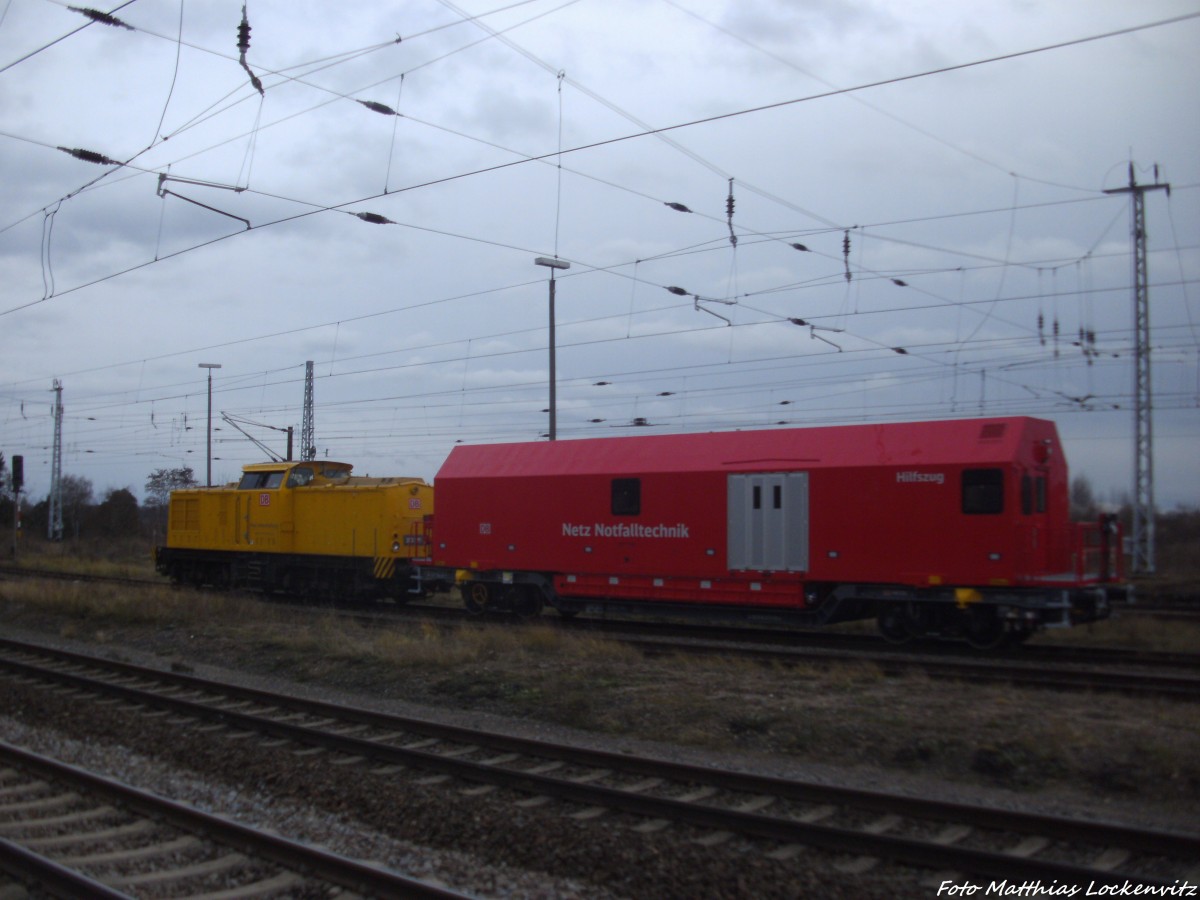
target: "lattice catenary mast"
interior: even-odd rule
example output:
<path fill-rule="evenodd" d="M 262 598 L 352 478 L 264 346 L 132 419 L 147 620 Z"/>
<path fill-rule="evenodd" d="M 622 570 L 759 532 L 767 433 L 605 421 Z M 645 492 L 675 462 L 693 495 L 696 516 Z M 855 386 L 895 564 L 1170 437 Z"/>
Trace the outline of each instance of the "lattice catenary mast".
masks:
<path fill-rule="evenodd" d="M 314 366 L 313 361 L 306 361 L 306 369 L 301 440 L 301 461 L 313 461 L 316 456 L 314 420 L 314 409 L 313 376 Z"/>
<path fill-rule="evenodd" d="M 63 414 L 62 395 L 63 387 L 60 379 L 53 379 L 53 389 L 56 395 L 53 414 L 54 422 L 51 481 L 48 505 L 48 539 L 52 541 L 60 541 L 63 537 L 62 480 L 62 424 Z"/>
<path fill-rule="evenodd" d="M 1129 163 L 1129 183 L 1127 187 L 1105 190 L 1107 194 L 1129 193 L 1132 201 L 1133 283 L 1135 350 L 1134 418 L 1135 422 L 1134 469 L 1134 492 L 1131 571 L 1135 574 L 1153 574 L 1155 570 L 1154 499 L 1151 358 L 1144 193 L 1151 190 L 1166 190 L 1169 198 L 1170 185 L 1157 183 L 1158 167 L 1154 167 L 1155 183 L 1151 185 L 1137 185 L 1133 163 Z"/>

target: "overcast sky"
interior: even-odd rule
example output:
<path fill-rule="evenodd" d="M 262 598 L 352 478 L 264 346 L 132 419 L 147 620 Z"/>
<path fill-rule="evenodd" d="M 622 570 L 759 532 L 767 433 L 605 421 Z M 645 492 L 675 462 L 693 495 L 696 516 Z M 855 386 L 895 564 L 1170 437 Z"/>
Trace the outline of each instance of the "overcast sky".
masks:
<path fill-rule="evenodd" d="M 51 468 L 53 380 L 63 383 L 63 470 L 105 490 L 127 486 L 140 496 L 153 469 L 188 465 L 205 481 L 206 369 L 213 362 L 213 482 L 230 480 L 264 453 L 221 418 L 225 413 L 282 455 L 292 425 L 299 455 L 306 360 L 314 361 L 317 455 L 354 463 L 358 474 L 432 476 L 455 442 L 536 440 L 548 430 L 548 275 L 535 256 L 570 262 L 557 279 L 558 438 L 968 416 L 1035 415 L 1057 421 L 1072 468 L 1109 500 L 1132 492 L 1134 379 L 1130 194 L 1105 194 L 1130 182 L 1172 185 L 1145 194 L 1151 287 L 1156 495 L 1161 508 L 1200 504 L 1200 101 L 1200 2 L 866 0 L 418 0 L 348 3 L 247 0 L 250 46 L 240 64 L 238 0 L 134 0 L 113 12 L 128 28 L 103 24 L 49 0 L 0 0 L 0 450 L 25 455 L 29 497 L 46 496 Z M 85 151 L 126 165 L 90 163 L 59 148 Z"/>

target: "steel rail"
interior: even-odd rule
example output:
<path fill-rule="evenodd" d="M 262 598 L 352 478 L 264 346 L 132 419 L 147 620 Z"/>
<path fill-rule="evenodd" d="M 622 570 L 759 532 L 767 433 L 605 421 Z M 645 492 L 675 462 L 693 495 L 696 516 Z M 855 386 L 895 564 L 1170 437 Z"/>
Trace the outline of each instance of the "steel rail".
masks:
<path fill-rule="evenodd" d="M 1027 661 L 1042 659 L 1058 663 L 1089 663 L 1108 667 L 1114 664 L 1153 667 L 1200 668 L 1200 654 L 1139 650 L 1125 648 L 1037 645 L 993 651 L 970 648 L 958 641 L 927 641 L 904 645 L 887 644 L 881 636 L 789 627 L 767 628 L 750 624 L 740 626 L 699 623 L 684 624 L 585 618 L 566 619 L 551 617 L 536 620 L 569 630 L 575 629 L 607 635 L 631 634 L 641 638 L 663 639 L 662 630 L 672 638 L 772 645 L 778 643 L 797 650 L 799 645 L 829 644 L 901 661 L 912 655 L 936 655 L 978 660 L 1007 659 Z M 114 584 L 146 588 L 175 587 L 166 581 L 31 569 L 0 565 L 0 575 Z M 389 620 L 408 612 L 455 621 L 478 621 L 482 617 L 458 608 L 413 603 L 393 613 L 378 612 L 374 618 Z M 1200 618 L 1200 607 L 1176 606 L 1120 605 L 1118 614 L 1157 615 L 1180 618 Z M 360 608 L 338 610 L 345 616 L 372 618 Z M 299 603 L 297 608 L 312 609 L 312 603 Z"/>
<path fill-rule="evenodd" d="M 81 897 L 95 898 L 99 900 L 131 900 L 128 894 L 118 891 L 99 881 L 67 867 L 7 839 L 0 838 L 0 868 L 19 880 L 36 885 L 53 896 L 70 900 Z"/>
<path fill-rule="evenodd" d="M 889 643 L 880 635 L 829 630 L 797 630 L 749 625 L 739 626 L 698 623 L 663 623 L 640 621 L 580 618 L 558 621 L 560 627 L 602 635 L 632 634 L 639 637 L 680 639 L 761 645 L 776 645 L 792 648 L 815 646 L 848 652 L 862 652 L 901 660 L 913 656 L 932 656 L 991 661 L 1077 663 L 1111 666 L 1115 664 L 1161 668 L 1189 668 L 1200 671 L 1200 654 L 1115 647 L 1100 647 L 1073 645 L 1029 644 L 992 650 L 973 648 L 961 641 L 927 640 L 898 645 Z"/>
<path fill-rule="evenodd" d="M 152 695 L 134 687 L 101 682 L 99 688 L 135 703 L 168 708 L 186 714 L 336 752 L 431 771 L 473 782 L 501 786 L 526 794 L 549 796 L 588 806 L 602 807 L 785 842 L 809 844 L 861 855 L 882 856 L 935 867 L 953 867 L 980 874 L 1088 881 L 1108 885 L 1132 879 L 1140 883 L 1165 883 L 1077 865 L 933 843 L 928 841 L 758 814 L 715 805 L 647 795 L 639 791 L 580 782 L 430 752 L 412 744 L 401 746 L 254 715 L 170 696 Z M 100 666 L 137 677 L 247 701 L 390 730 L 398 729 L 457 743 L 479 745 L 541 759 L 554 759 L 625 774 L 666 778 L 676 783 L 705 785 L 740 793 L 903 814 L 906 818 L 963 823 L 995 831 L 1013 832 L 1186 859 L 1200 858 L 1200 836 L 974 806 L 741 773 L 499 735 L 334 704 L 296 698 L 72 654 L 62 654 L 76 664 Z M 81 687 L 90 680 L 72 673 L 49 671 L 10 660 L 0 660 L 7 668 Z"/>
<path fill-rule="evenodd" d="M 819 662 L 830 664 L 877 662 L 892 676 L 923 669 L 930 674 L 964 680 L 1019 683 L 1027 686 L 1064 689 L 1094 689 L 1121 693 L 1197 698 L 1200 694 L 1200 678 L 1185 675 L 1156 674 L 1138 669 L 1200 671 L 1200 654 L 1105 648 L 1026 646 L 1003 653 L 973 649 L 957 642 L 927 642 L 904 645 L 889 644 L 880 636 L 865 636 L 834 632 L 781 630 L 603 620 L 547 618 L 512 623 L 508 616 L 469 613 L 462 609 L 412 604 L 393 612 L 334 609 L 337 614 L 368 624 L 400 622 L 415 613 L 442 623 L 502 623 L 508 627 L 544 625 L 624 643 L 653 655 L 672 653 L 739 657 L 788 664 Z M 1094 666 L 1099 675 L 1089 679 L 1085 665 Z M 1129 667 L 1128 677 L 1116 672 L 1113 666 Z M 297 604 L 296 609 L 318 611 L 310 605 Z M 1042 666 L 1037 676 L 1022 673 Z"/>
<path fill-rule="evenodd" d="M 1015 661 L 999 662 L 981 659 L 935 657 L 881 653 L 863 653 L 812 648 L 758 647 L 731 648 L 728 644 L 697 641 L 667 641 L 629 636 L 620 640 L 650 655 L 690 654 L 723 656 L 734 655 L 744 658 L 786 664 L 868 663 L 877 666 L 884 675 L 900 675 L 916 670 L 931 676 L 980 683 L 1009 683 L 1024 687 L 1115 692 L 1141 696 L 1156 696 L 1188 701 L 1200 701 L 1200 676 L 1159 674 L 1138 671 L 1072 667 Z"/>
<path fill-rule="evenodd" d="M 322 848 L 294 841 L 273 833 L 260 831 L 227 818 L 208 813 L 62 762 L 45 757 L 0 741 L 0 757 L 8 764 L 110 799 L 114 803 L 139 815 L 170 824 L 186 832 L 202 835 L 215 842 L 235 847 L 240 851 L 316 879 L 374 897 L 402 898 L 411 897 L 441 898 L 462 900 L 466 895 L 410 877 L 383 867 L 337 855 Z M 72 871 L 54 863 L 54 868 L 63 870 L 53 877 L 70 887 Z M 28 857 L 37 856 L 26 851 L 23 855 L 34 872 L 38 867 Z M 87 896 L 87 890 L 76 890 L 63 896 Z M 33 875 L 38 878 L 53 874 L 49 868 Z M 119 892 L 110 896 L 125 897 Z"/>

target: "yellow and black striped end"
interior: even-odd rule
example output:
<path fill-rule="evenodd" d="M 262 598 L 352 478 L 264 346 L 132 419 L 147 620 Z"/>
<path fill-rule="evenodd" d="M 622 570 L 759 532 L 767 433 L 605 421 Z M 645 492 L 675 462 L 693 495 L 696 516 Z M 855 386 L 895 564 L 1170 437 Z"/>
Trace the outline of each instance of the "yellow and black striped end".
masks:
<path fill-rule="evenodd" d="M 396 562 L 395 558 L 383 557 L 379 557 L 374 559 L 374 577 L 378 580 L 389 580 L 395 575 L 395 566 Z"/>

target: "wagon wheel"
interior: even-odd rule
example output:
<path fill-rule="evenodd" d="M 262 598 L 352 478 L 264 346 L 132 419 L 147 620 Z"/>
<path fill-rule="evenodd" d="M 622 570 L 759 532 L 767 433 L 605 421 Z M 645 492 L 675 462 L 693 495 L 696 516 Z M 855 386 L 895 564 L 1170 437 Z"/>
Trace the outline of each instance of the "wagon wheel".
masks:
<path fill-rule="evenodd" d="M 1010 637 L 1002 622 L 993 609 L 975 606 L 965 614 L 963 631 L 968 644 L 977 649 L 995 649 L 1006 644 Z"/>
<path fill-rule="evenodd" d="M 464 584 L 461 588 L 462 597 L 467 611 L 472 614 L 481 614 L 487 609 L 491 599 L 492 589 L 487 583 L 475 581 Z"/>
<path fill-rule="evenodd" d="M 877 624 L 879 631 L 888 642 L 899 645 L 907 643 L 912 640 L 914 636 L 908 625 L 906 614 L 903 605 L 896 603 L 890 603 L 883 606 L 878 613 Z"/>

